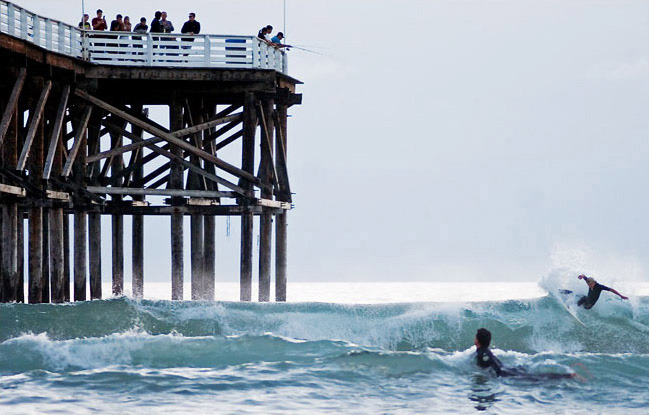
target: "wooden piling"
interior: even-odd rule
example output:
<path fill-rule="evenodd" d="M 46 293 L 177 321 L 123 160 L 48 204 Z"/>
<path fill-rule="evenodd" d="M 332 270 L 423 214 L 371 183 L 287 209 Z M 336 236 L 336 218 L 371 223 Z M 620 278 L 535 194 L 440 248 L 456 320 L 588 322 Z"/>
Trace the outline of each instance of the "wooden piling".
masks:
<path fill-rule="evenodd" d="M 19 208 L 17 218 L 17 250 L 16 248 L 17 256 L 17 270 L 18 274 L 17 278 L 16 297 L 16 302 L 23 303 L 25 302 L 24 293 L 24 277 L 25 273 L 24 260 L 24 243 L 25 239 L 24 226 L 24 212 Z"/>
<path fill-rule="evenodd" d="M 144 294 L 144 215 L 132 215 L 132 295 L 136 298 L 142 298 Z M 131 156 L 135 159 L 130 163 L 135 166 L 132 176 L 132 183 L 143 179 L 142 150 L 138 149 Z M 141 139 L 143 135 L 143 130 L 136 126 L 132 126 L 132 133 Z M 132 108 L 135 113 L 142 114 L 143 110 L 143 105 L 133 105 Z M 144 200 L 144 196 L 134 196 L 132 200 L 140 201 Z"/>
<path fill-rule="evenodd" d="M 70 262 L 70 234 L 69 215 L 64 213 L 63 218 L 63 278 L 64 302 L 70 302 L 71 297 L 70 282 L 71 271 Z"/>
<path fill-rule="evenodd" d="M 50 246 L 49 241 L 50 231 L 49 220 L 50 208 L 44 208 L 42 212 L 42 229 L 43 233 L 42 238 L 42 294 L 41 301 L 44 303 L 50 303 Z"/>
<path fill-rule="evenodd" d="M 7 302 L 13 302 L 17 301 L 18 270 L 17 266 L 18 262 L 17 254 L 18 232 L 18 213 L 17 204 L 12 201 L 7 201 L 2 210 L 2 263 L 2 273 L 3 278 L 2 285 L 2 297 L 0 301 Z"/>
<path fill-rule="evenodd" d="M 89 239 L 88 243 L 89 253 L 89 272 L 90 294 L 91 299 L 102 299 L 102 258 L 101 237 L 102 233 L 101 216 L 99 213 L 88 213 L 88 235 Z"/>
<path fill-rule="evenodd" d="M 123 295 L 124 285 L 124 217 L 120 214 L 112 214 L 112 295 L 119 296 Z M 124 167 L 122 154 L 113 156 L 111 166 L 111 177 L 119 176 Z M 122 134 L 110 132 L 111 142 L 111 148 L 119 148 L 122 144 Z M 122 195 L 111 195 L 112 203 L 118 204 L 122 202 Z M 114 182 L 117 187 L 121 186 L 123 182 L 121 178 Z M 125 122 L 121 122 L 122 129 Z"/>
<path fill-rule="evenodd" d="M 64 249 L 63 208 L 54 208 L 50 210 L 50 252 L 51 274 L 51 300 L 55 303 L 60 303 L 65 301 L 64 266 Z"/>
<path fill-rule="evenodd" d="M 243 199 L 241 202 L 247 209 L 241 215 L 241 238 L 240 261 L 240 301 L 250 301 L 252 294 L 252 272 L 253 238 L 253 214 L 250 208 L 248 200 Z M 252 174 L 254 173 L 254 162 L 255 140 L 257 125 L 257 117 L 256 98 L 254 93 L 246 92 L 244 98 L 244 113 L 242 147 L 242 170 Z M 252 190 L 252 184 L 243 178 L 240 183 L 242 188 L 248 191 Z"/>
<path fill-rule="evenodd" d="M 192 215 L 190 220 L 191 234 L 191 296 L 192 300 L 203 300 L 204 298 L 203 267 L 203 260 L 204 254 L 203 245 L 204 241 L 203 224 L 203 217 L 200 215 Z"/>
<path fill-rule="evenodd" d="M 79 211 L 74 213 L 74 249 L 73 253 L 74 259 L 74 301 L 86 301 L 86 274 L 87 236 L 87 213 L 84 211 Z"/>
<path fill-rule="evenodd" d="M 171 251 L 172 273 L 172 300 L 183 300 L 183 280 L 184 266 L 183 243 L 183 212 L 176 211 L 171 214 Z M 183 126 L 183 116 L 182 103 L 174 97 L 170 106 L 170 130 L 181 130 Z M 173 189 L 182 189 L 183 173 L 183 166 L 176 161 L 172 161 L 168 188 Z M 171 153 L 178 157 L 183 157 L 183 149 L 176 145 L 170 145 Z M 175 199 L 175 205 L 179 201 Z"/>
<path fill-rule="evenodd" d="M 34 207 L 30 209 L 28 221 L 28 230 L 29 234 L 28 247 L 29 256 L 28 254 L 28 303 L 41 303 L 43 290 L 42 283 L 42 239 L 43 235 L 42 226 L 42 208 L 38 207 Z"/>
<path fill-rule="evenodd" d="M 287 298 L 287 218 L 288 210 L 275 216 L 276 237 L 275 272 L 276 281 L 275 290 L 275 300 L 284 302 Z M 277 120 L 278 120 L 275 151 L 276 163 L 278 170 L 282 168 L 280 164 L 286 160 L 287 154 L 287 107 L 283 105 L 277 105 Z"/>
<path fill-rule="evenodd" d="M 123 224 L 124 219 L 122 214 L 113 214 L 112 217 L 112 294 L 115 296 L 119 296 L 123 295 L 124 281 L 124 245 Z"/>
<path fill-rule="evenodd" d="M 18 301 L 19 267 L 19 251 L 18 228 L 19 214 L 17 200 L 8 198 L 4 202 L 2 222 L 2 232 L 0 237 L 2 241 L 2 273 L 4 279 L 1 289 L 2 295 L 0 301 L 11 302 Z M 17 161 L 18 141 L 18 102 L 20 91 L 24 83 L 26 72 L 25 68 L 21 68 L 8 103 L 5 107 L 2 120 L 0 124 L 0 159 L 4 149 L 4 165 L 15 166 Z"/>
<path fill-rule="evenodd" d="M 266 302 L 270 300 L 271 271 L 271 252 L 272 232 L 272 214 L 265 210 L 260 217 L 259 281 L 259 302 Z M 273 149 L 274 125 L 273 118 L 274 104 L 273 100 L 268 99 L 263 102 L 261 109 L 262 123 L 261 134 L 262 146 L 259 177 L 270 186 L 272 185 L 273 165 L 272 157 Z M 260 196 L 265 199 L 272 199 L 274 193 L 269 189 L 263 189 Z"/>
<path fill-rule="evenodd" d="M 101 214 L 97 212 L 88 212 L 88 246 L 89 270 L 90 299 L 101 299 L 103 295 L 102 288 L 102 233 Z M 100 152 L 101 136 L 101 122 L 104 114 L 99 111 L 94 111 L 89 121 L 87 131 L 88 137 L 87 142 L 88 154 L 92 155 Z M 88 163 L 88 172 L 87 172 L 89 183 L 95 185 L 99 184 L 101 172 L 99 162 Z"/>
<path fill-rule="evenodd" d="M 204 237 L 203 277 L 204 295 L 204 300 L 213 301 L 215 297 L 215 249 L 216 251 L 215 241 L 216 237 L 215 232 L 215 216 L 204 216 L 204 227 L 203 231 Z"/>

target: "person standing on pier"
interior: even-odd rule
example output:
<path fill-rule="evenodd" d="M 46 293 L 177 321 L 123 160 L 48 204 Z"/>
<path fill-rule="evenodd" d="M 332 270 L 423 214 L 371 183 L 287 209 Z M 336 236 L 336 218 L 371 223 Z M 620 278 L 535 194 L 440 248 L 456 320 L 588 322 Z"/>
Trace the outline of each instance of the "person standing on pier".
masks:
<path fill-rule="evenodd" d="M 154 18 L 151 23 L 150 33 L 163 33 L 163 29 L 160 22 L 160 19 L 162 15 L 162 12 L 158 11 L 156 11 L 154 17 Z M 155 41 L 159 38 L 154 38 Z"/>
<path fill-rule="evenodd" d="M 107 24 L 105 19 L 103 16 L 103 12 L 100 8 L 95 12 L 97 13 L 97 17 L 93 18 L 91 22 L 92 24 L 92 29 L 98 31 L 105 31 L 107 28 Z"/>
<path fill-rule="evenodd" d="M 161 14 L 160 23 L 162 30 L 163 33 L 171 33 L 174 31 L 174 27 L 171 21 L 167 20 L 167 13 L 168 12 L 164 11 Z"/>
<path fill-rule="evenodd" d="M 122 15 L 121 14 L 117 14 L 116 16 L 116 20 L 111 21 L 110 31 L 125 31 L 125 29 Z"/>
<path fill-rule="evenodd" d="M 129 16 L 125 16 L 123 20 L 124 28 L 125 31 L 131 32 L 132 30 L 132 25 L 130 21 L 130 17 Z"/>
<path fill-rule="evenodd" d="M 201 27 L 199 22 L 195 20 L 195 13 L 189 13 L 189 20 L 184 23 L 181 29 L 181 34 L 192 35 L 196 35 L 200 33 Z M 181 41 L 193 42 L 195 38 L 181 38 Z M 182 46 L 182 49 L 186 50 L 191 49 L 191 46 Z M 184 54 L 184 56 L 188 56 L 188 54 Z"/>
<path fill-rule="evenodd" d="M 83 17 L 83 21 L 79 22 L 78 27 L 83 30 L 90 30 L 93 28 L 92 27 L 89 21 L 89 16 L 88 14 L 84 14 Z"/>
<path fill-rule="evenodd" d="M 201 29 L 200 23 L 195 19 L 195 13 L 191 12 L 193 13 L 189 13 L 189 20 L 184 23 L 181 29 L 182 34 L 192 35 L 196 35 L 200 33 Z M 192 41 L 195 39 L 190 38 L 186 41 Z"/>

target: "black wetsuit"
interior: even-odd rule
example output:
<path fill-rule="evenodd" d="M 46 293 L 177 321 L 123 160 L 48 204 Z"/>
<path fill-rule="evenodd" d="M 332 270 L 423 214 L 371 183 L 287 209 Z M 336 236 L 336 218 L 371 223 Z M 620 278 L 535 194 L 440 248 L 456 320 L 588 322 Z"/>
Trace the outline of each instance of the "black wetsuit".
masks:
<path fill-rule="evenodd" d="M 494 369 L 495 373 L 499 376 L 503 375 L 502 363 L 492 354 L 488 347 L 482 347 L 478 348 L 477 347 L 476 356 L 477 365 L 483 368 L 488 368 L 490 367 Z"/>
<path fill-rule="evenodd" d="M 602 291 L 612 291 L 609 287 L 596 283 L 594 287 L 589 289 L 587 296 L 581 297 L 578 302 L 578 306 L 582 306 L 586 309 L 592 308 L 598 300 Z"/>
<path fill-rule="evenodd" d="M 499 359 L 494 356 L 488 347 L 479 347 L 476 352 L 476 361 L 478 365 L 483 368 L 492 368 L 495 372 L 497 376 L 505 377 L 516 376 L 531 380 L 560 379 L 565 379 L 574 377 L 574 374 L 546 373 L 541 373 L 537 374 L 529 373 L 523 368 L 511 368 L 505 369 Z"/>

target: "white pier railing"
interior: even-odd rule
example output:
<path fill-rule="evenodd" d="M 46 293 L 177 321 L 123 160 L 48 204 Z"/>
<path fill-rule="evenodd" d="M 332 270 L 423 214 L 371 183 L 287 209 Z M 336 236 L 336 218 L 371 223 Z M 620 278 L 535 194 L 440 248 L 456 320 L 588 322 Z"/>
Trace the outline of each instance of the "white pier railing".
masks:
<path fill-rule="evenodd" d="M 217 35 L 193 35 L 149 33 L 89 31 L 55 20 L 39 16 L 6 0 L 0 0 L 0 32 L 31 42 L 45 49 L 88 61 L 96 64 L 109 65 L 149 67 L 169 67 L 273 69 L 283 73 L 288 73 L 287 55 L 284 51 L 270 46 L 255 36 Z"/>

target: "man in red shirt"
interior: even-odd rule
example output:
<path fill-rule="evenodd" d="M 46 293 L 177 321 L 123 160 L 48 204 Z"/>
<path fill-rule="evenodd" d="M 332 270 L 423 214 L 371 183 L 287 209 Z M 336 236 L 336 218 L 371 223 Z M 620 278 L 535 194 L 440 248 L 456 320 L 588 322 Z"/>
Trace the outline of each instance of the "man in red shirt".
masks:
<path fill-rule="evenodd" d="M 100 8 L 97 11 L 97 17 L 93 18 L 91 23 L 92 25 L 93 30 L 99 31 L 103 31 L 107 29 L 107 24 L 105 19 L 103 16 L 103 12 Z"/>

